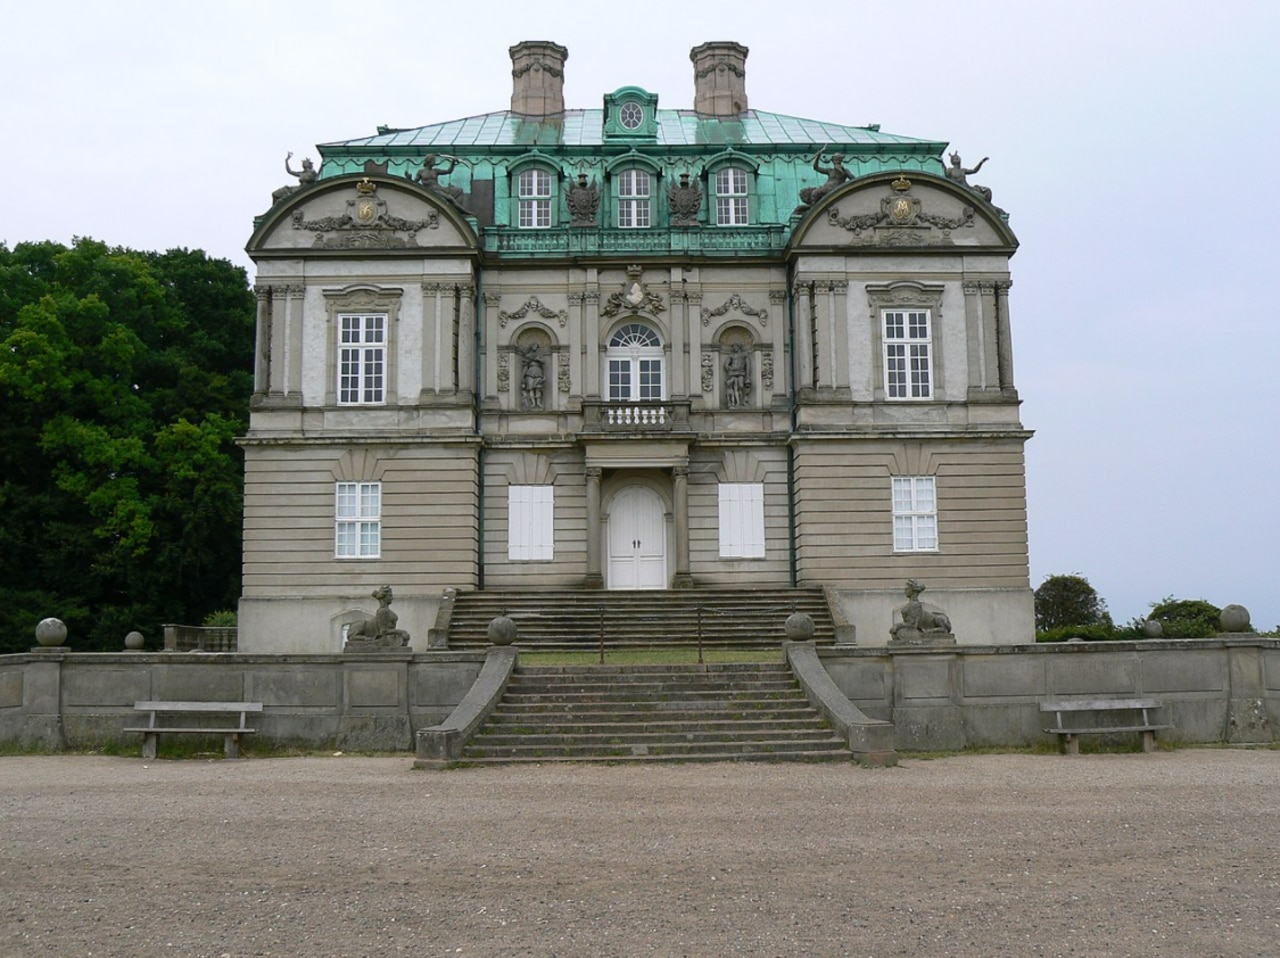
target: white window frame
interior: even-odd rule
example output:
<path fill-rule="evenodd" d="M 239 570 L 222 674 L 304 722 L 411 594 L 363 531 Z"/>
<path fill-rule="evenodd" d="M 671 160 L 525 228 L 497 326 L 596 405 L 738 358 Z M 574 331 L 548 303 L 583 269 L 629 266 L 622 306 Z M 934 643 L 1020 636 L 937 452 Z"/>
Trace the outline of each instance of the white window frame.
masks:
<path fill-rule="evenodd" d="M 609 402 L 658 402 L 665 399 L 666 380 L 664 366 L 664 352 L 660 335 L 648 323 L 632 322 L 624 325 L 613 333 L 605 353 L 605 386 Z"/>
<path fill-rule="evenodd" d="M 520 172 L 517 179 L 518 211 L 518 227 L 522 229 L 538 229 L 552 227 L 552 200 L 553 178 L 548 171 L 538 168 L 531 168 Z"/>
<path fill-rule="evenodd" d="M 653 175 L 646 170 L 631 167 L 618 173 L 616 179 L 617 213 L 618 229 L 648 229 L 652 224 L 652 207 Z"/>
<path fill-rule="evenodd" d="M 897 307 L 883 309 L 881 322 L 885 397 L 895 401 L 929 400 L 933 398 L 932 331 L 933 323 L 930 309 L 916 307 Z"/>
<path fill-rule="evenodd" d="M 380 405 L 386 402 L 387 372 L 387 345 L 388 315 L 384 313 L 356 313 L 342 312 L 337 316 L 337 371 L 336 394 L 338 405 Z"/>
<path fill-rule="evenodd" d="M 892 477 L 891 488 L 894 546 L 894 552 L 939 552 L 936 476 L 899 476 Z"/>
<path fill-rule="evenodd" d="M 749 176 L 746 170 L 733 166 L 725 166 L 715 172 L 716 226 L 749 226 Z"/>
<path fill-rule="evenodd" d="M 764 505 L 764 484 L 757 482 L 722 482 L 718 484 L 719 552 L 720 558 L 765 558 Z"/>
<path fill-rule="evenodd" d="M 376 559 L 381 557 L 381 513 L 382 485 L 380 481 L 364 482 L 339 481 L 335 486 L 335 557 L 341 559 Z"/>
<path fill-rule="evenodd" d="M 508 490 L 508 558 L 512 561 L 549 561 L 554 559 L 554 485 L 509 485 Z"/>

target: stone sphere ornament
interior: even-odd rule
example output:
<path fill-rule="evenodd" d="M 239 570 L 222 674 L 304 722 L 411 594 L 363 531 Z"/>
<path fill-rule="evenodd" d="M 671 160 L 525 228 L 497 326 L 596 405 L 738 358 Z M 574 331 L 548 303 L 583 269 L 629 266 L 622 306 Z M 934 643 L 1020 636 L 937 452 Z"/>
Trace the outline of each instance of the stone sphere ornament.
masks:
<path fill-rule="evenodd" d="M 62 645 L 67 637 L 67 627 L 60 619 L 49 617 L 40 621 L 35 630 L 35 635 L 40 647 L 57 647 Z"/>
<path fill-rule="evenodd" d="M 490 620 L 487 629 L 487 637 L 489 642 L 496 646 L 510 646 L 516 641 L 518 634 L 517 626 L 513 620 L 506 616 L 498 616 Z"/>
<path fill-rule="evenodd" d="M 1249 611 L 1244 606 L 1237 604 L 1229 604 L 1222 608 L 1220 615 L 1220 626 L 1224 633 L 1242 633 L 1249 632 L 1251 627 Z"/>
<path fill-rule="evenodd" d="M 1147 638 L 1159 638 L 1163 636 L 1163 625 L 1158 619 L 1148 619 L 1143 623 L 1142 628 L 1143 635 Z"/>
<path fill-rule="evenodd" d="M 135 630 L 128 632 L 124 639 L 125 649 L 132 651 L 138 651 L 144 649 L 145 640 L 143 634 Z"/>
<path fill-rule="evenodd" d="M 814 639 L 815 627 L 812 617 L 806 613 L 800 612 L 794 612 L 787 619 L 784 626 L 784 632 L 788 641 L 809 641 Z"/>

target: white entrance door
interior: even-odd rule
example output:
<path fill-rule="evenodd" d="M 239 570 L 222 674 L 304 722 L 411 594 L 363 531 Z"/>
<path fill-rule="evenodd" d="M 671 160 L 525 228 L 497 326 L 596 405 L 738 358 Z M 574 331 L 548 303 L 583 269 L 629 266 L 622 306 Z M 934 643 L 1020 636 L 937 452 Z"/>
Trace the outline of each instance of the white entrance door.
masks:
<path fill-rule="evenodd" d="M 613 498 L 609 512 L 609 544 L 608 587 L 619 590 L 665 589 L 667 585 L 666 558 L 666 534 L 663 502 L 658 494 L 649 488 L 637 485 L 625 488 Z"/>

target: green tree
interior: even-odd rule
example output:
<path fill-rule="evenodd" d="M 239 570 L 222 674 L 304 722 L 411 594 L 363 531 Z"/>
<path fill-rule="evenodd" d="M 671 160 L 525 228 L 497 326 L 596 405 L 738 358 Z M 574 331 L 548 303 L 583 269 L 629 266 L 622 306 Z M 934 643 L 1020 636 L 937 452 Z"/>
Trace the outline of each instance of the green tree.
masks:
<path fill-rule="evenodd" d="M 0 246 L 0 547 L 0 652 L 31 647 L 37 620 L 53 614 L 68 622 L 73 649 L 117 649 L 131 628 L 157 638 L 163 621 L 199 621 L 212 610 L 233 606 L 238 595 L 242 459 L 233 438 L 245 430 L 252 382 L 253 298 L 243 270 L 194 250 L 140 253 L 80 238 L 69 248 L 51 242 Z"/>
<path fill-rule="evenodd" d="M 1085 577 L 1075 574 L 1049 575 L 1034 592 L 1036 627 L 1038 632 L 1074 626 L 1099 626 L 1110 627 L 1112 623 L 1105 603 Z"/>

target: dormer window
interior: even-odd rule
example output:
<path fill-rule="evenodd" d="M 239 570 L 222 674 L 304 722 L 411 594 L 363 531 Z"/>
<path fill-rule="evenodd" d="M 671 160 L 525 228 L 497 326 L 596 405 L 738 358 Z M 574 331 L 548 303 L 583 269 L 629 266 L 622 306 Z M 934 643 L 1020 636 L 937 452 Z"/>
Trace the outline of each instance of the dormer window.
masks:
<path fill-rule="evenodd" d="M 519 175 L 517 183 L 518 201 L 518 226 L 523 229 L 549 228 L 552 224 L 552 175 L 545 170 L 535 168 L 522 171 Z"/>
<path fill-rule="evenodd" d="M 651 227 L 652 179 L 648 171 L 637 169 L 628 169 L 618 173 L 616 179 L 618 222 L 618 227 L 624 229 L 639 229 Z"/>
<path fill-rule="evenodd" d="M 715 194 L 716 226 L 744 226 L 749 224 L 749 204 L 748 200 L 749 184 L 747 171 L 737 167 L 727 166 L 717 171 L 715 177 Z"/>

